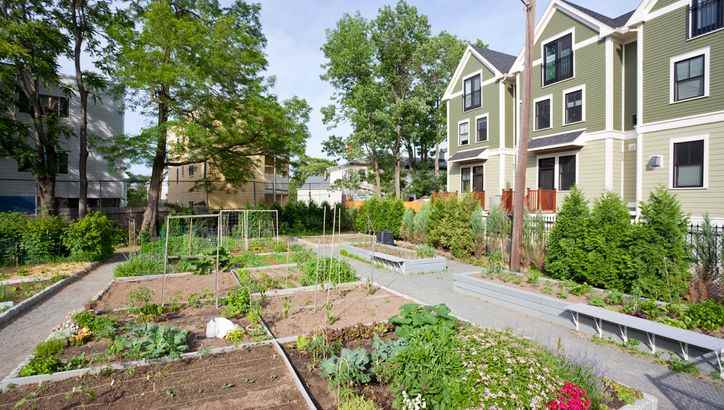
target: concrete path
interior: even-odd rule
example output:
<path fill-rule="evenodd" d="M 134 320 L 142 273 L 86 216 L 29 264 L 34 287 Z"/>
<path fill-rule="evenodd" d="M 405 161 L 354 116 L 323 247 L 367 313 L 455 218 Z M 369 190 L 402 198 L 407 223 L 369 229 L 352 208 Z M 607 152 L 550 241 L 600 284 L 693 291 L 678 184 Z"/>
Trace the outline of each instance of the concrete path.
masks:
<path fill-rule="evenodd" d="M 559 351 L 574 361 L 591 366 L 597 374 L 604 375 L 658 397 L 660 409 L 724 409 L 724 384 L 700 380 L 690 376 L 670 372 L 668 368 L 609 346 L 598 345 L 575 333 L 572 327 L 565 327 L 537 317 L 530 316 L 478 297 L 461 294 L 453 290 L 453 274 L 480 271 L 478 267 L 450 261 L 448 272 L 438 274 L 402 275 L 391 271 L 378 269 L 369 264 L 346 258 L 363 278 L 372 277 L 377 283 L 410 296 L 424 303 L 432 304 L 445 303 L 460 317 L 483 327 L 510 329 L 517 334 L 534 340 L 554 351 Z"/>
<path fill-rule="evenodd" d="M 69 312 L 82 308 L 91 299 L 104 289 L 113 278 L 113 269 L 119 262 L 109 262 L 100 266 L 77 281 L 70 284 L 48 299 L 41 303 L 0 330 L 0 381 L 4 378 L 25 358 L 31 353 L 37 344 L 47 338 L 53 328 L 61 324 Z"/>

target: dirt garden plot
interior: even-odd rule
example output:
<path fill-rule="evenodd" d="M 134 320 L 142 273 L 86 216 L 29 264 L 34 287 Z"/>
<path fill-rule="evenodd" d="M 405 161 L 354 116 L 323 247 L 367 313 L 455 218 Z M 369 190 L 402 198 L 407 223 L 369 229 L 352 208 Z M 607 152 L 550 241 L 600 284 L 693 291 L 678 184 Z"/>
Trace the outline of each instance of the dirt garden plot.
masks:
<path fill-rule="evenodd" d="M 152 292 L 151 303 L 161 303 L 161 290 L 163 283 L 163 279 L 160 275 L 152 277 L 135 277 L 129 280 L 116 280 L 94 305 L 97 310 L 106 311 L 127 307 L 129 302 L 129 295 L 135 290 L 146 288 Z M 190 297 L 203 295 L 208 298 L 212 298 L 215 286 L 215 274 L 204 275 L 182 274 L 171 274 L 166 277 L 165 294 L 166 303 L 173 301 L 186 301 Z M 224 272 L 219 274 L 219 292 L 221 296 L 239 285 L 232 272 Z"/>
<path fill-rule="evenodd" d="M 362 243 L 352 243 L 351 245 L 355 247 L 371 251 L 382 253 L 400 258 L 416 260 L 417 259 L 424 259 L 424 257 L 420 257 L 415 250 L 408 249 L 399 247 L 380 244 L 373 244 L 366 242 Z"/>
<path fill-rule="evenodd" d="M 306 407 L 304 402 L 281 358 L 270 344 L 228 353 L 147 366 L 104 372 L 98 375 L 88 375 L 61 381 L 15 387 L 0 395 L 0 409 L 36 408 L 49 409 L 62 409 L 80 407 L 92 407 L 116 409 L 160 408 L 251 409 L 301 409 Z"/>
<path fill-rule="evenodd" d="M 64 261 L 62 262 L 52 262 L 30 265 L 0 267 L 0 280 L 4 281 L 11 280 L 21 280 L 25 279 L 40 280 L 47 280 L 57 276 L 69 276 L 88 268 L 93 264 L 90 262 L 78 262 Z"/>
<path fill-rule="evenodd" d="M 249 275 L 252 278 L 264 289 L 270 290 L 273 289 L 281 289 L 303 287 L 300 280 L 302 273 L 296 268 L 291 267 L 287 268 L 258 268 L 247 270 L 239 270 L 236 272 L 242 282 L 245 275 Z"/>
<path fill-rule="evenodd" d="M 25 300 L 42 291 L 48 287 L 68 277 L 69 276 L 55 276 L 49 279 L 18 282 L 7 284 L 0 283 L 0 302 L 11 302 L 17 304 Z"/>
<path fill-rule="evenodd" d="M 307 236 L 299 238 L 300 242 L 305 242 L 311 244 L 317 244 L 326 245 L 340 243 L 362 242 L 366 241 L 370 241 L 374 238 L 370 235 L 351 233 L 350 234 L 318 236 Z"/>
<path fill-rule="evenodd" d="M 378 288 L 369 288 L 363 285 L 350 288 L 340 287 L 326 291 L 322 290 L 297 292 L 285 295 L 279 295 L 267 298 L 263 303 L 262 316 L 274 335 L 279 338 L 290 336 L 308 335 L 325 328 L 338 329 L 361 323 L 370 323 L 385 320 L 397 312 L 402 305 L 411 301 Z"/>

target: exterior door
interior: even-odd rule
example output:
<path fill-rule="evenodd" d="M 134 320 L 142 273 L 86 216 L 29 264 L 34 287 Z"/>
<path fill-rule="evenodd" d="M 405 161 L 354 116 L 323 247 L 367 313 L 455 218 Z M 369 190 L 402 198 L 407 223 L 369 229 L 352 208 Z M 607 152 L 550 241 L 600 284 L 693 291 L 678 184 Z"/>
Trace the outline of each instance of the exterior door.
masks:
<path fill-rule="evenodd" d="M 484 168 L 481 164 L 480 166 L 474 166 L 472 169 L 473 176 L 472 179 L 473 184 L 472 189 L 473 192 L 484 192 Z"/>

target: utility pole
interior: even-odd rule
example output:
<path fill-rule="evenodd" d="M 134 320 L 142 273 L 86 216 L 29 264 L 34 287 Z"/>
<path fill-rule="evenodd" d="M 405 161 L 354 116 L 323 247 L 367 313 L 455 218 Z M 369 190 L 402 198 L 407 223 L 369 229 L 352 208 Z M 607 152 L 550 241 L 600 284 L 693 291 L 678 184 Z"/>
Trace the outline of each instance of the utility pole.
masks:
<path fill-rule="evenodd" d="M 520 128 L 521 132 L 518 139 L 517 156 L 513 197 L 513 224 L 511 254 L 511 270 L 520 272 L 521 264 L 521 251 L 523 234 L 524 202 L 526 179 L 528 142 L 530 130 L 530 116 L 532 92 L 532 55 L 534 38 L 535 16 L 535 0 L 521 0 L 526 10 L 526 37 L 524 55 L 524 64 L 522 76 L 523 88 L 523 95 L 520 119 Z"/>

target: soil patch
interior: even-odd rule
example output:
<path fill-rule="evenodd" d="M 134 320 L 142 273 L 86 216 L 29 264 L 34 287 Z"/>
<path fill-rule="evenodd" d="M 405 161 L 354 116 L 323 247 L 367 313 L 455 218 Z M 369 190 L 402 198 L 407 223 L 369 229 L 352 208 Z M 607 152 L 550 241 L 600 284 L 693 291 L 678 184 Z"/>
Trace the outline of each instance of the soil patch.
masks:
<path fill-rule="evenodd" d="M 12 284 L 0 285 L 0 302 L 12 301 L 17 304 L 27 299 L 40 292 L 49 286 L 66 278 L 68 276 L 55 276 L 50 279 L 17 283 Z"/>
<path fill-rule="evenodd" d="M 300 287 L 302 286 L 300 280 L 302 273 L 294 268 L 278 268 L 274 269 L 265 269 L 256 271 L 246 272 L 259 282 L 262 287 L 266 289 L 280 289 Z M 244 273 L 243 271 L 239 271 L 240 279 Z"/>
<path fill-rule="evenodd" d="M 385 245 L 378 244 L 362 243 L 354 243 L 353 246 L 371 251 L 382 253 L 393 256 L 405 259 L 422 259 L 418 257 L 416 251 L 408 249 Z"/>
<path fill-rule="evenodd" d="M 150 289 L 153 293 L 151 303 L 162 303 L 161 297 L 162 277 L 148 280 L 136 281 L 114 281 L 110 288 L 96 304 L 96 309 L 104 311 L 127 307 L 129 294 L 133 291 L 144 287 Z M 165 290 L 166 302 L 175 300 L 181 302 L 187 301 L 190 295 L 208 294 L 213 297 L 215 283 L 214 274 L 205 275 L 170 276 L 166 278 L 166 286 Z M 238 285 L 232 272 L 224 272 L 219 274 L 219 288 L 221 296 Z"/>
<path fill-rule="evenodd" d="M 370 241 L 374 238 L 370 235 L 358 234 L 343 234 L 341 235 L 335 235 L 333 238 L 331 235 L 321 236 L 311 236 L 301 237 L 300 239 L 316 244 L 348 243 L 353 242 Z"/>
<path fill-rule="evenodd" d="M 194 408 L 213 409 L 256 409 L 260 408 L 287 409 L 305 408 L 305 404 L 282 360 L 272 346 L 259 346 L 234 352 L 174 362 L 107 372 L 100 375 L 88 375 L 62 381 L 16 387 L 0 395 L 0 409 L 28 408 L 63 409 L 87 406 L 116 409 Z"/>
<path fill-rule="evenodd" d="M 58 275 L 69 276 L 85 269 L 91 266 L 92 262 L 49 262 L 33 265 L 11 266 L 0 267 L 0 280 L 21 279 L 25 278 L 42 279 L 48 279 Z"/>
<path fill-rule="evenodd" d="M 276 296 L 269 298 L 264 302 L 262 315 L 274 335 L 278 337 L 305 335 L 313 333 L 325 328 L 339 329 L 362 323 L 370 323 L 386 320 L 393 315 L 399 312 L 399 307 L 412 301 L 395 295 L 380 289 L 375 289 L 371 295 L 366 287 L 362 286 L 351 289 L 334 289 L 327 291 L 318 290 L 301 292 L 285 296 Z M 325 304 L 330 307 L 324 309 Z"/>

